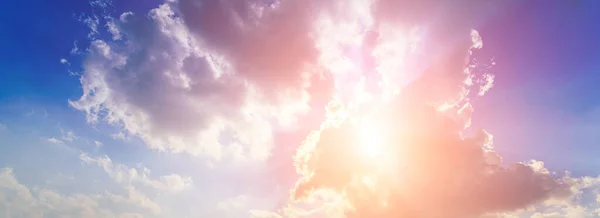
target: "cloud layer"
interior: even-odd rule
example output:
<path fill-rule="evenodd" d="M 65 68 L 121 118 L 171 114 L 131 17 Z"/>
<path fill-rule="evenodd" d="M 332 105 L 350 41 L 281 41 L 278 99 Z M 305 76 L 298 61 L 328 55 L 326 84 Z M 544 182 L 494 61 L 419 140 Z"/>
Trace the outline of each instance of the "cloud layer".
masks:
<path fill-rule="evenodd" d="M 463 138 L 461 134 L 463 125 L 422 102 L 397 100 L 384 111 L 378 111 L 390 134 L 384 134 L 386 145 L 386 154 L 374 159 L 365 158 L 362 147 L 360 138 L 355 137 L 361 126 L 346 121 L 338 127 L 330 125 L 321 130 L 312 140 L 308 140 L 299 151 L 296 158 L 298 169 L 305 176 L 297 185 L 293 191 L 293 199 L 301 199 L 309 195 L 315 190 L 331 188 L 346 196 L 352 207 L 347 214 L 351 217 L 398 216 L 425 217 L 475 217 L 489 212 L 508 211 L 524 208 L 551 198 L 565 198 L 571 195 L 569 184 L 555 178 L 544 169 L 537 169 L 525 163 L 503 164 L 500 157 L 494 152 L 485 148 L 490 146 L 491 136 L 482 130 L 472 137 Z"/>
<path fill-rule="evenodd" d="M 107 31 L 113 36 L 108 40 L 94 39 L 89 47 L 82 77 L 83 95 L 79 100 L 69 102 L 73 107 L 86 113 L 89 122 L 95 123 L 101 119 L 122 127 L 128 134 L 141 137 L 149 147 L 160 150 L 203 155 L 218 160 L 224 157 L 233 158 L 265 159 L 269 154 L 272 143 L 272 125 L 293 125 L 296 115 L 305 112 L 308 108 L 309 94 L 304 90 L 310 85 L 310 57 L 303 58 L 305 51 L 294 52 L 287 48 L 280 48 L 279 44 L 294 45 L 283 40 L 276 45 L 269 45 L 273 40 L 286 38 L 255 30 L 252 36 L 240 38 L 241 32 L 226 33 L 237 25 L 228 21 L 240 19 L 225 2 L 215 1 L 214 6 L 210 4 L 197 8 L 198 3 L 184 1 L 175 3 L 166 3 L 150 11 L 147 16 L 124 13 L 117 18 L 106 18 Z M 192 15 L 207 16 L 222 11 L 220 19 L 204 19 L 195 24 Z M 255 10 L 271 10 L 268 5 L 256 5 Z M 197 9 L 202 13 L 191 13 L 188 9 Z M 297 49 L 310 48 L 302 44 L 298 44 Z M 254 36 L 256 41 L 246 43 Z M 207 29 L 200 34 L 198 28 Z M 275 22 L 281 19 L 269 18 Z"/>
<path fill-rule="evenodd" d="M 371 116 L 357 113 L 350 108 L 345 108 L 343 103 L 329 107 L 332 114 L 338 114 L 324 124 L 320 130 L 311 134 L 298 150 L 295 159 L 296 170 L 303 176 L 292 191 L 292 200 L 304 199 L 316 191 L 331 189 L 344 196 L 348 204 L 344 206 L 349 217 L 390 217 L 399 216 L 422 217 L 477 217 L 483 214 L 520 209 L 550 199 L 564 199 L 571 195 L 569 183 L 553 176 L 545 168 L 537 169 L 526 163 L 506 164 L 492 149 L 491 135 L 481 129 L 473 137 L 466 137 L 463 132 L 470 124 L 470 117 L 473 110 L 468 98 L 470 90 L 475 88 L 481 96 L 490 88 L 494 77 L 488 74 L 477 75 L 473 65 L 469 65 L 471 50 L 481 48 L 482 44 L 480 35 L 471 29 L 479 10 L 484 9 L 482 1 L 471 1 L 458 4 L 443 1 L 435 2 L 411 1 L 376 1 L 374 5 L 375 23 L 380 29 L 391 26 L 409 28 L 415 26 L 425 29 L 423 50 L 427 52 L 422 73 L 389 101 L 370 109 Z M 384 143 L 386 152 L 375 159 L 365 159 L 360 133 L 364 130 L 366 124 L 351 120 L 351 116 L 361 116 L 380 127 L 377 140 L 369 143 Z M 379 71 L 381 75 L 397 73 L 389 70 L 385 72 Z M 378 31 L 385 34 L 385 28 Z M 482 76 L 478 83 L 478 76 Z"/>
<path fill-rule="evenodd" d="M 89 195 L 80 194 L 66 195 L 53 190 L 35 188 L 31 188 L 19 182 L 15 177 L 13 169 L 9 168 L 2 168 L 0 171 L 0 209 L 3 217 L 99 217 L 119 217 L 123 218 L 128 217 L 143 217 L 142 214 L 126 212 L 127 211 L 154 211 L 157 206 L 134 190 L 130 190 L 129 195 L 123 196 L 110 193 L 103 194 Z M 125 211 L 121 210 L 117 210 L 110 205 L 120 205 Z"/>
<path fill-rule="evenodd" d="M 151 149 L 207 157 L 212 160 L 265 160 L 271 155 L 275 132 L 292 127 L 311 109 L 311 99 L 336 97 L 327 108 L 327 119 L 320 129 L 308 135 L 293 158 L 295 169 L 301 177 L 292 190 L 292 201 L 276 213 L 254 210 L 250 215 L 258 217 L 310 217 L 325 214 L 329 217 L 389 217 L 402 216 L 431 218 L 446 217 L 510 216 L 511 211 L 524 210 L 533 205 L 555 208 L 553 212 L 534 216 L 583 216 L 592 210 L 560 202 L 573 202 L 584 180 L 558 176 L 547 171 L 540 162 L 505 163 L 493 149 L 492 136 L 483 129 L 470 136 L 466 136 L 473 110 L 469 99 L 485 94 L 493 85 L 494 77 L 471 58 L 472 53 L 483 46 L 481 35 L 474 29 L 480 16 L 492 3 L 476 0 L 461 1 L 325 0 L 288 0 L 278 1 L 240 0 L 168 0 L 146 14 L 124 13 L 117 15 L 92 16 L 83 20 L 90 28 L 90 45 L 86 52 L 81 79 L 83 94 L 79 99 L 70 101 L 72 107 L 85 113 L 89 123 L 106 122 L 121 128 L 117 136 L 125 140 L 126 135 L 138 137 Z M 129 187 L 129 196 L 145 197 L 136 193 L 133 183 L 172 194 L 192 187 L 191 179 L 175 175 L 151 179 L 147 171 L 114 164 L 109 157 L 93 158 L 85 154 L 80 157 L 85 163 L 98 165 L 114 180 Z M 385 152 L 376 154 L 374 159 L 365 156 L 360 132 L 379 126 L 372 140 L 383 144 Z M 238 208 L 249 200 L 245 195 L 219 203 L 218 208 Z M 61 139 L 51 138 L 47 142 L 59 144 L 76 139 L 75 135 L 65 133 Z M 149 203 L 145 207 L 155 215 L 161 212 L 157 205 Z M 315 88 L 315 84 L 324 79 L 333 87 Z"/>

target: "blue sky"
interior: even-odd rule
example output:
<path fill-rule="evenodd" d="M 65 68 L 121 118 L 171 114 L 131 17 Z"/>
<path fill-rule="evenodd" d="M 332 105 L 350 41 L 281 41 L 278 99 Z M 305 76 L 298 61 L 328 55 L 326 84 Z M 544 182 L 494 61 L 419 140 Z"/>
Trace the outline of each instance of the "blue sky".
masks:
<path fill-rule="evenodd" d="M 291 156 L 308 130 L 316 128 L 320 120 L 310 120 L 308 125 L 288 129 L 284 120 L 302 109 L 302 103 L 272 117 L 260 107 L 242 122 L 222 121 L 227 128 L 249 132 L 238 136 L 227 135 L 218 137 L 217 142 L 228 141 L 227 149 L 242 149 L 239 154 L 253 160 L 228 161 L 238 156 L 223 153 L 222 159 L 211 155 L 210 146 L 201 151 L 187 145 L 197 142 L 184 133 L 186 129 L 206 128 L 198 123 L 213 124 L 203 119 L 192 119 L 189 124 L 183 119 L 174 124 L 170 111 L 196 114 L 179 107 L 163 107 L 170 100 L 162 100 L 159 95 L 170 91 L 151 79 L 134 84 L 112 83 L 107 86 L 116 97 L 110 101 L 103 102 L 105 111 L 97 114 L 99 121 L 91 122 L 89 118 L 94 104 L 82 100 L 80 106 L 69 104 L 81 98 L 85 86 L 79 78 L 95 70 L 109 69 L 106 65 L 115 64 L 116 57 L 102 57 L 99 45 L 91 45 L 94 40 L 110 41 L 113 36 L 106 28 L 106 14 L 116 20 L 127 40 L 143 39 L 144 34 L 155 34 L 156 29 L 143 29 L 148 23 L 129 25 L 118 16 L 129 11 L 141 18 L 163 1 L 114 1 L 107 7 L 99 6 L 100 0 L 90 2 L 70 0 L 52 1 L 33 0 L 12 2 L 0 11 L 0 76 L 0 167 L 0 217 L 51 217 L 86 216 L 110 217 L 139 215 L 147 217 L 248 217 L 250 210 L 274 211 L 286 202 L 288 192 L 296 178 Z M 472 126 L 484 128 L 493 135 L 496 151 L 508 162 L 542 160 L 550 171 L 571 171 L 575 177 L 600 175 L 600 163 L 597 159 L 600 122 L 600 100 L 596 96 L 596 85 L 600 80 L 600 44 L 596 43 L 600 36 L 600 12 L 600 1 L 529 1 L 509 4 L 489 13 L 475 26 L 484 41 L 484 48 L 473 55 L 478 58 L 494 60 L 496 64 L 491 70 L 495 76 L 494 87 L 485 96 L 471 101 L 475 109 Z M 264 121 L 251 118 L 260 116 L 275 124 L 268 126 L 276 132 L 281 127 L 284 140 L 275 139 L 272 146 L 260 146 L 255 149 L 235 146 L 269 139 L 253 138 L 265 132 L 249 130 L 264 127 Z M 227 99 L 246 98 L 235 93 L 232 85 L 218 90 L 209 105 L 232 103 Z M 144 108 L 149 119 L 120 117 L 111 124 L 106 111 L 136 113 L 133 108 Z M 14 193 L 17 187 L 25 187 L 35 200 L 4 198 Z M 152 71 L 153 67 L 140 64 L 114 74 Z M 222 117 L 237 116 L 237 112 L 229 112 L 228 106 L 208 111 Z M 98 17 L 98 33 L 94 35 L 84 19 Z M 135 53 L 122 52 L 147 63 L 153 48 L 139 56 Z M 262 85 L 271 83 L 249 72 L 248 79 Z M 115 40 L 114 50 L 129 48 L 125 42 Z M 80 205 L 78 201 L 97 201 L 99 206 Z M 149 84 L 150 89 L 131 90 L 131 86 Z M 150 125 L 150 129 L 133 126 L 141 120 Z M 170 46 L 172 42 L 156 38 L 156 44 Z M 322 117 L 322 110 L 314 109 L 314 117 Z M 118 102 L 126 102 L 130 108 L 121 109 Z M 148 103 L 144 98 L 156 98 L 158 103 Z M 180 137 L 183 143 L 178 144 L 169 137 Z M 263 151 L 279 157 L 263 157 Z M 214 143 L 201 138 L 199 143 Z M 61 197 L 53 198 L 47 193 L 54 193 Z M 213 98 L 200 92 L 202 98 Z M 152 96 L 142 93 L 156 91 Z M 10 183 L 14 177 L 19 184 Z"/>
<path fill-rule="evenodd" d="M 485 52 L 494 57 L 498 64 L 495 68 L 496 76 L 496 86 L 487 97 L 481 99 L 480 110 L 491 113 L 481 117 L 475 112 L 475 123 L 479 119 L 482 125 L 494 132 L 499 143 L 512 147 L 505 157 L 513 156 L 519 159 L 533 158 L 542 159 L 553 167 L 580 173 L 597 174 L 597 163 L 592 155 L 598 142 L 594 129 L 597 125 L 597 108 L 600 103 L 594 93 L 598 67 L 596 61 L 600 55 L 600 50 L 594 41 L 600 33 L 600 27 L 590 21 L 598 19 L 598 14 L 594 12 L 600 5 L 594 1 L 574 1 L 570 3 L 562 3 L 536 4 L 532 2 L 520 5 L 488 21 L 486 26 L 480 30 L 486 41 Z M 501 124 L 511 116 L 510 126 Z M 497 149 L 502 150 L 501 144 Z"/>

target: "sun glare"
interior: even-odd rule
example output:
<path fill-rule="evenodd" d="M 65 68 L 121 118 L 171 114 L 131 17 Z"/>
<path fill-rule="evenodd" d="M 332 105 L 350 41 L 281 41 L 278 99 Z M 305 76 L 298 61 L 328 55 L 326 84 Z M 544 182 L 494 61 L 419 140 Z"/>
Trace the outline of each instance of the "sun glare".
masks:
<path fill-rule="evenodd" d="M 359 129 L 359 133 L 361 152 L 367 157 L 372 158 L 376 158 L 381 156 L 385 152 L 384 149 L 385 142 L 384 141 L 380 129 L 373 125 L 362 125 Z"/>

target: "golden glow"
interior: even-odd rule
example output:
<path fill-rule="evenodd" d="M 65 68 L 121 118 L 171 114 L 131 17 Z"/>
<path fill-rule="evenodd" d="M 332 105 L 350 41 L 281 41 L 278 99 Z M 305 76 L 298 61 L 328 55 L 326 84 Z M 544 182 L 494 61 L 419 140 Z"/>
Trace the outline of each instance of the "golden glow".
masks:
<path fill-rule="evenodd" d="M 373 190 L 374 190 L 376 185 L 374 179 L 370 176 L 363 176 L 361 180 L 361 181 L 368 189 Z"/>

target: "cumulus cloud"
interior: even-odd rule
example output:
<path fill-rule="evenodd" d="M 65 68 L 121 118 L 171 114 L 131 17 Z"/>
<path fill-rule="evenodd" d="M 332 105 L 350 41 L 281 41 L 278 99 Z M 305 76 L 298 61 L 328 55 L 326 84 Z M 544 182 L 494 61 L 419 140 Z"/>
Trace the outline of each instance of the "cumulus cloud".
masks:
<path fill-rule="evenodd" d="M 399 215 L 417 217 L 471 217 L 482 215 L 511 215 L 505 211 L 523 210 L 539 202 L 557 208 L 549 213 L 538 213 L 531 216 L 585 216 L 591 209 L 574 204 L 553 203 L 573 199 L 575 187 L 584 182 L 560 178 L 546 170 L 540 162 L 506 164 L 493 149 L 492 135 L 482 129 L 467 138 L 464 131 L 470 124 L 473 106 L 469 103 L 472 89 L 480 97 L 493 87 L 494 76 L 487 71 L 486 66 L 470 58 L 474 51 L 483 47 L 482 37 L 473 29 L 480 14 L 491 3 L 476 0 L 460 1 L 329 0 L 243 1 L 169 0 L 145 14 L 124 13 L 116 17 L 92 15 L 83 20 L 91 29 L 91 41 L 86 53 L 81 80 L 83 92 L 79 99 L 70 101 L 71 106 L 85 113 L 89 123 L 105 122 L 123 128 L 114 138 L 139 137 L 148 147 L 162 151 L 181 152 L 220 160 L 225 158 L 263 160 L 269 156 L 273 145 L 273 132 L 291 124 L 310 108 L 309 102 L 323 90 L 309 91 L 316 79 L 327 78 L 332 80 L 338 102 L 328 105 L 328 121 L 317 131 L 311 133 L 298 149 L 293 163 L 301 177 L 292 191 L 293 202 L 275 213 L 256 210 L 250 213 L 256 217 L 371 217 Z M 81 161 L 99 165 L 117 182 L 135 190 L 131 184 L 140 184 L 164 191 L 177 192 L 192 186 L 191 180 L 175 175 L 151 179 L 148 169 L 135 169 L 113 163 L 108 157 L 92 157 L 82 154 Z M 387 154 L 377 154 L 379 160 L 365 159 L 359 137 L 366 125 L 350 117 L 366 117 L 384 128 L 375 139 L 386 145 Z M 249 200 L 242 196 L 217 204 L 221 208 L 238 207 Z M 109 33 L 109 39 L 101 39 L 101 30 Z M 385 100 L 375 99 L 369 94 L 381 94 Z M 367 112 L 358 109 L 357 105 L 370 106 Z M 139 202 L 146 202 L 133 192 Z M 110 4 L 97 6 L 106 9 Z"/>
<path fill-rule="evenodd" d="M 374 160 L 364 158 L 360 137 L 356 137 L 361 127 L 346 120 L 338 126 L 329 124 L 309 137 L 299 150 L 295 160 L 298 171 L 304 176 L 297 184 L 292 195 L 292 199 L 301 199 L 311 194 L 314 190 L 333 189 L 347 197 L 354 208 L 347 213 L 351 217 L 399 216 L 424 217 L 474 217 L 488 212 L 517 210 L 551 198 L 569 197 L 569 183 L 553 177 L 544 167 L 519 163 L 505 165 L 496 153 L 486 148 L 490 144 L 489 134 L 482 131 L 472 137 L 464 137 L 461 133 L 464 127 L 464 123 L 457 123 L 453 118 L 418 100 L 409 100 L 402 96 L 384 110 L 376 111 L 380 118 L 374 118 L 379 123 L 384 123 L 385 127 L 391 133 L 382 135 L 388 153 Z"/>
<path fill-rule="evenodd" d="M 551 199 L 536 205 L 512 212 L 487 214 L 486 218 L 522 217 L 543 218 L 559 218 L 566 217 L 573 218 L 596 217 L 600 216 L 600 198 L 598 198 L 600 191 L 600 178 L 586 176 L 577 178 L 573 177 L 567 172 L 563 179 L 564 182 L 570 185 L 570 198 L 563 200 Z M 535 163 L 539 164 L 542 162 L 536 161 Z"/>
<path fill-rule="evenodd" d="M 122 204 L 137 205 L 147 211 L 151 214 L 156 215 L 160 214 L 162 210 L 160 206 L 147 196 L 141 192 L 137 191 L 134 187 L 130 186 L 131 187 L 127 187 L 127 195 L 118 195 L 110 193 L 105 194 L 104 197 L 116 204 Z"/>
<path fill-rule="evenodd" d="M 286 205 L 275 212 L 271 211 L 257 210 L 249 211 L 252 218 L 270 218 L 293 217 L 319 217 L 342 218 L 346 218 L 346 209 L 348 209 L 347 201 L 341 196 L 331 190 L 323 189 L 321 190 L 316 190 L 303 201 L 293 202 Z"/>
<path fill-rule="evenodd" d="M 252 37 L 238 38 L 234 35 L 223 36 L 220 32 L 234 27 L 224 27 L 233 17 L 204 20 L 208 33 L 199 34 L 195 24 L 189 22 L 188 8 L 195 8 L 198 16 L 209 16 L 227 8 L 210 9 L 211 4 L 198 8 L 195 3 L 183 1 L 176 4 L 170 1 L 150 11 L 146 16 L 125 13 L 117 19 L 107 18 L 107 27 L 112 36 L 110 40 L 94 39 L 88 49 L 82 77 L 83 94 L 80 99 L 70 102 L 72 107 L 85 112 L 89 122 L 94 123 L 102 120 L 121 127 L 130 135 L 139 137 L 151 148 L 163 151 L 180 152 L 206 156 L 218 160 L 228 157 L 261 160 L 269 156 L 272 145 L 272 129 L 279 124 L 285 126 L 293 123 L 297 115 L 307 111 L 309 95 L 305 90 L 308 86 L 308 67 L 299 55 L 306 53 L 303 42 L 289 43 L 294 49 L 282 48 L 264 43 L 283 39 L 294 34 L 277 35 L 255 32 Z M 278 10 L 271 9 L 270 5 L 257 4 L 252 9 L 269 11 L 274 17 Z M 231 40 L 220 44 L 211 40 Z M 209 28 L 223 25 L 223 30 Z M 275 53 L 276 48 L 281 52 L 285 50 L 291 53 Z M 280 20 L 275 18 L 270 18 L 272 23 Z M 255 38 L 255 43 L 244 43 Z M 282 40 L 276 45 L 285 45 Z M 217 5 L 227 3 L 215 1 Z M 265 54 L 252 53 L 261 51 Z"/>
<path fill-rule="evenodd" d="M 303 89 L 310 81 L 311 65 L 315 65 L 318 52 L 315 46 L 314 38 L 310 35 L 314 28 L 314 21 L 324 11 L 329 10 L 332 6 L 332 1 L 281 1 L 269 3 L 262 1 L 221 1 L 183 0 L 177 2 L 177 7 L 187 25 L 200 39 L 204 46 L 229 60 L 236 72 L 257 84 L 259 89 L 263 89 L 272 94 L 281 94 L 273 91 L 279 91 L 284 95 L 292 96 L 273 96 L 277 99 L 292 97 L 301 99 Z"/>
<path fill-rule="evenodd" d="M 0 171 L 0 213 L 4 217 L 99 217 L 140 217 L 144 216 L 135 212 L 137 210 L 148 210 L 153 208 L 147 206 L 152 201 L 136 200 L 131 197 L 136 195 L 123 196 L 110 193 L 102 194 L 94 194 L 90 195 L 78 194 L 65 195 L 53 190 L 36 188 L 31 188 L 19 182 L 15 176 L 13 169 L 9 168 L 2 168 Z M 108 205 L 117 203 L 128 212 L 123 212 L 110 207 Z"/>
<path fill-rule="evenodd" d="M 106 156 L 102 157 L 91 157 L 85 153 L 81 153 L 80 158 L 84 163 L 91 164 L 96 164 L 102 168 L 112 179 L 118 183 L 123 184 L 128 186 L 136 183 L 151 187 L 158 190 L 174 193 L 180 192 L 193 186 L 191 178 L 182 176 L 175 174 L 161 176 L 159 179 L 152 179 L 150 176 L 150 170 L 146 168 L 140 169 L 130 168 L 124 165 L 118 164 L 114 164 L 110 158 Z"/>
<path fill-rule="evenodd" d="M 405 28 L 420 27 L 426 30 L 421 36 L 425 44 L 423 50 L 427 51 L 423 71 L 413 68 L 419 76 L 389 101 L 383 102 L 366 114 L 350 110 L 344 102 L 328 105 L 329 120 L 318 130 L 309 135 L 298 150 L 294 160 L 297 172 L 302 176 L 290 194 L 293 200 L 303 200 L 322 190 L 332 190 L 345 198 L 348 205 L 341 204 L 347 217 L 385 217 L 398 216 L 421 217 L 476 217 L 488 213 L 517 210 L 552 199 L 566 199 L 572 196 L 571 183 L 550 173 L 540 162 L 506 164 L 498 154 L 492 150 L 492 136 L 484 130 L 478 130 L 474 136 L 467 137 L 463 131 L 470 125 L 470 119 L 473 109 L 467 97 L 471 88 L 476 88 L 477 94 L 482 95 L 492 87 L 493 77 L 489 74 L 476 75 L 469 58 L 473 49 L 480 49 L 483 44 L 478 32 L 471 29 L 478 10 L 485 5 L 480 1 L 469 1 L 453 4 L 449 1 L 430 2 L 426 1 L 392 1 L 380 0 L 373 3 L 375 21 L 382 41 L 387 27 Z M 360 133 L 365 131 L 367 123 L 379 125 L 376 143 L 383 144 L 385 152 L 372 159 L 365 157 Z M 366 123 L 350 119 L 353 115 L 368 119 Z M 391 68 L 386 68 L 387 72 L 379 71 L 381 75 L 401 72 L 390 72 Z M 475 86 L 473 80 L 483 80 L 482 86 Z M 386 44 L 379 42 L 375 49 Z M 416 52 L 413 56 L 421 57 Z"/>

